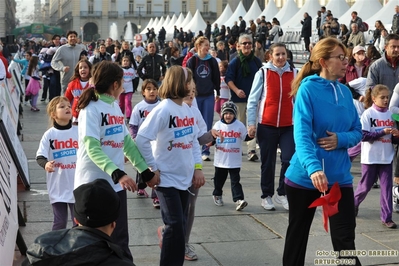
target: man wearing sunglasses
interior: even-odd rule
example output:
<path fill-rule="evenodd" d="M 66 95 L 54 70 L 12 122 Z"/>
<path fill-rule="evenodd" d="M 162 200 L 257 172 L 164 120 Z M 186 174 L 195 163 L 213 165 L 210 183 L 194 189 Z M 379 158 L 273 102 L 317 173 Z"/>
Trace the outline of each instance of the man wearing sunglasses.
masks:
<path fill-rule="evenodd" d="M 262 65 L 261 61 L 254 54 L 253 49 L 253 42 L 252 35 L 247 34 L 243 34 L 239 37 L 238 44 L 240 50 L 237 55 L 229 64 L 226 75 L 225 80 L 231 91 L 231 100 L 236 104 L 238 112 L 237 113 L 237 118 L 246 126 L 246 108 L 248 97 L 249 96 L 255 74 Z M 258 156 L 256 154 L 256 141 L 255 139 L 248 142 L 248 161 L 254 161 L 258 160 Z"/>

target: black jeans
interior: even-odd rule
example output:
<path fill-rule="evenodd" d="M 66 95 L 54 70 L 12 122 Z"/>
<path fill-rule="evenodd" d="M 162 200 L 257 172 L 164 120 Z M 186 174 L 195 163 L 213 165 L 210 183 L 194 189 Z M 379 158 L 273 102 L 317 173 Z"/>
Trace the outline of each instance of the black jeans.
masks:
<path fill-rule="evenodd" d="M 316 208 L 307 208 L 313 201 L 321 197 L 321 193 L 317 190 L 312 190 L 296 188 L 285 184 L 285 189 L 287 198 L 289 205 L 289 224 L 287 229 L 283 257 L 283 266 L 299 266 L 304 265 L 307 245 L 310 228 L 315 214 Z M 356 224 L 354 206 L 354 197 L 353 188 L 349 187 L 340 188 L 342 197 L 338 204 L 339 212 L 329 218 L 331 239 L 334 251 L 355 250 L 355 230 Z M 356 259 L 356 265 L 361 265 L 357 257 L 341 257 L 345 259 Z M 316 222 L 322 223 L 321 217 Z"/>
<path fill-rule="evenodd" d="M 230 173 L 231 187 L 232 195 L 234 203 L 238 200 L 242 200 L 244 199 L 244 195 L 243 191 L 242 186 L 240 183 L 240 168 L 231 168 L 231 169 L 215 167 L 214 186 L 213 196 L 222 196 L 223 194 L 223 187 L 227 178 L 229 172 Z"/>
<path fill-rule="evenodd" d="M 48 78 L 44 78 L 43 81 L 43 86 L 42 99 L 47 99 L 48 88 L 49 88 L 50 83 L 50 79 Z"/>
<path fill-rule="evenodd" d="M 60 96 L 61 94 L 61 89 L 60 76 L 60 72 L 56 71 L 54 71 L 53 75 L 51 75 L 50 79 L 49 96 L 49 100 L 51 100 L 57 96 Z"/>

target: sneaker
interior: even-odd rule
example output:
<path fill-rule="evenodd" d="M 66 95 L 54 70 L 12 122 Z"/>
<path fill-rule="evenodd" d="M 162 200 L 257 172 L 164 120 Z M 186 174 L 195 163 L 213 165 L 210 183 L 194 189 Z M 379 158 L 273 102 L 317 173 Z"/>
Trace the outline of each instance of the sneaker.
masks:
<path fill-rule="evenodd" d="M 258 156 L 257 156 L 255 151 L 250 151 L 247 156 L 248 156 L 248 161 L 256 161 L 258 160 Z"/>
<path fill-rule="evenodd" d="M 244 209 L 248 204 L 245 200 L 237 200 L 236 202 L 237 208 L 236 206 L 236 211 L 240 211 Z"/>
<path fill-rule="evenodd" d="M 205 161 L 211 161 L 208 155 L 202 155 L 202 160 Z"/>
<path fill-rule="evenodd" d="M 278 204 L 283 205 L 284 209 L 289 210 L 289 205 L 287 199 L 285 195 L 276 195 L 274 201 Z"/>
<path fill-rule="evenodd" d="M 223 201 L 222 196 L 213 196 L 213 198 L 215 205 L 219 206 L 223 206 L 224 205 Z"/>
<path fill-rule="evenodd" d="M 139 189 L 137 192 L 138 197 L 148 197 L 148 193 L 144 190 L 146 189 Z"/>
<path fill-rule="evenodd" d="M 261 202 L 261 206 L 266 210 L 271 210 L 269 211 L 275 210 L 275 206 L 274 205 L 271 197 L 269 196 L 267 197 L 262 199 Z"/>
<path fill-rule="evenodd" d="M 387 221 L 389 222 L 382 222 L 382 224 L 388 228 L 393 229 L 395 229 L 397 227 L 396 223 L 392 221 Z"/>
<path fill-rule="evenodd" d="M 159 247 L 162 249 L 163 236 L 164 232 L 164 226 L 159 226 L 157 230 L 158 237 L 159 241 Z"/>
<path fill-rule="evenodd" d="M 41 110 L 35 107 L 31 107 L 31 111 L 36 112 L 37 112 Z"/>
<path fill-rule="evenodd" d="M 193 251 L 195 250 L 193 246 L 188 244 L 186 244 L 185 247 L 185 260 L 192 261 L 197 260 L 198 258 L 197 254 Z"/>
<path fill-rule="evenodd" d="M 157 197 L 153 199 L 153 204 L 154 208 L 155 208 L 159 209 L 160 207 L 160 203 L 158 198 Z"/>
<path fill-rule="evenodd" d="M 42 102 L 46 100 L 47 99 L 43 98 L 41 100 Z"/>
<path fill-rule="evenodd" d="M 378 181 L 374 182 L 374 183 L 372 187 L 373 188 L 380 188 L 380 184 L 379 186 Z"/>

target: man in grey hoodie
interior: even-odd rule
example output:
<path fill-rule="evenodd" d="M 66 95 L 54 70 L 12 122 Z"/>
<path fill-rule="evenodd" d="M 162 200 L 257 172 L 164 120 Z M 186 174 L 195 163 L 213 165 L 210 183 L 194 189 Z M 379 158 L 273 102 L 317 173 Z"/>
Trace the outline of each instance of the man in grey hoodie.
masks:
<path fill-rule="evenodd" d="M 68 43 L 60 47 L 55 53 L 52 59 L 51 63 L 51 67 L 61 73 L 61 87 L 62 91 L 61 94 L 63 95 L 65 92 L 71 77 L 72 77 L 74 68 L 79 60 L 81 51 L 85 49 L 83 46 L 77 43 L 77 31 L 67 31 L 67 37 Z"/>

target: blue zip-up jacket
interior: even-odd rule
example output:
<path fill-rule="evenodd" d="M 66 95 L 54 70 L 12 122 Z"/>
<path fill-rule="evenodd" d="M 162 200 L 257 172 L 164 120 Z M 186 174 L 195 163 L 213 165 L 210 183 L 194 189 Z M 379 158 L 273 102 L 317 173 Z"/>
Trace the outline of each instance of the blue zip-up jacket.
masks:
<path fill-rule="evenodd" d="M 351 185 L 353 182 L 353 178 L 350 172 L 351 164 L 347 151 L 348 148 L 354 146 L 360 141 L 362 136 L 361 125 L 357 112 L 353 104 L 350 90 L 344 85 L 336 81 L 327 80 L 316 75 L 305 77 L 301 83 L 298 91 L 295 97 L 293 116 L 294 124 L 294 137 L 296 148 L 295 153 L 290 161 L 290 165 L 286 172 L 286 178 L 298 185 L 311 189 L 315 189 L 310 178 L 311 174 L 317 171 L 324 171 L 328 181 L 329 188 L 337 181 L 340 185 Z M 317 139 L 328 136 L 326 131 L 336 133 L 338 140 L 337 149 L 330 151 L 326 151 L 317 144 Z M 324 160 L 324 170 L 323 167 L 323 158 Z"/>

